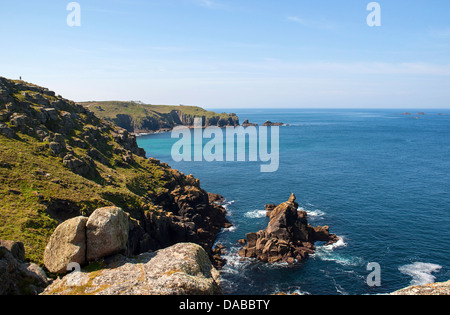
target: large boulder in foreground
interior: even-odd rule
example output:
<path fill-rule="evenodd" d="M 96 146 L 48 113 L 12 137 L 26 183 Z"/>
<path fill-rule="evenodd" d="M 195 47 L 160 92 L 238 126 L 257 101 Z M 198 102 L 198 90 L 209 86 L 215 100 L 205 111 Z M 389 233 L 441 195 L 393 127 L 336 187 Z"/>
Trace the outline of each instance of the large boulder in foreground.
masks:
<path fill-rule="evenodd" d="M 171 247 L 154 252 L 144 253 L 135 258 L 130 258 L 120 255 L 113 256 L 105 260 L 103 269 L 92 272 L 75 272 L 57 280 L 44 291 L 43 295 L 216 295 L 221 293 L 218 271 L 213 267 L 206 252 L 201 246 L 190 243 L 180 243 Z"/>
<path fill-rule="evenodd" d="M 44 253 L 44 264 L 49 271 L 53 273 L 63 273 L 67 272 L 67 266 L 71 263 L 77 263 L 81 265 L 86 264 L 86 223 L 88 222 L 88 218 L 84 217 L 77 217 L 68 220 L 59 225 L 55 230 L 50 239 Z"/>
<path fill-rule="evenodd" d="M 264 262 L 272 263 L 279 262 L 287 262 L 289 263 L 300 262 L 307 258 L 310 254 L 314 253 L 315 247 L 314 242 L 321 241 L 330 244 L 337 242 L 340 239 L 335 235 L 329 233 L 329 227 L 311 227 L 307 221 L 307 213 L 304 211 L 298 211 L 298 203 L 296 203 L 296 198 L 293 193 L 289 200 L 276 207 L 270 207 L 268 214 L 270 221 L 266 229 L 255 233 L 250 233 L 246 235 L 246 239 L 241 242 L 247 245 L 239 251 L 239 256 L 250 258 L 255 258 Z"/>
<path fill-rule="evenodd" d="M 98 208 L 89 218 L 86 225 L 87 247 L 87 260 L 92 261 L 104 257 L 125 251 L 127 247 L 129 226 L 129 219 L 127 214 L 122 209 L 115 207 Z"/>
<path fill-rule="evenodd" d="M 44 254 L 44 263 L 47 269 L 52 273 L 61 274 L 67 273 L 69 264 L 76 263 L 82 266 L 90 262 L 112 255 L 118 254 L 126 251 L 127 247 L 129 228 L 129 217 L 122 209 L 115 207 L 108 207 L 95 210 L 89 218 L 80 216 L 65 221 L 56 228 L 47 245 Z"/>

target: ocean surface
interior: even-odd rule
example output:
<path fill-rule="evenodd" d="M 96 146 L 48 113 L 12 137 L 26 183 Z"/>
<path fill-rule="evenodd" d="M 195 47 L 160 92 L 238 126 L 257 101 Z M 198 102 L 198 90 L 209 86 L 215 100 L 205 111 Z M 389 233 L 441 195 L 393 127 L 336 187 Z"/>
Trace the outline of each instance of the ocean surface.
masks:
<path fill-rule="evenodd" d="M 241 119 L 260 124 L 268 120 L 290 125 L 280 127 L 279 170 L 272 173 L 261 173 L 260 167 L 263 162 L 191 162 L 187 161 L 175 162 L 171 155 L 172 145 L 180 139 L 172 139 L 170 133 L 143 136 L 138 138 L 138 145 L 146 150 L 147 155 L 161 160 L 186 174 L 192 174 L 201 181 L 202 189 L 223 195 L 227 200 L 228 218 L 235 225 L 219 234 L 218 243 L 225 245 L 228 251 L 225 257 L 228 261 L 222 273 L 222 283 L 225 294 L 271 294 L 279 292 L 320 295 L 352 295 L 389 293 L 413 284 L 447 281 L 450 277 L 450 116 L 437 113 L 450 113 L 450 110 L 428 110 L 426 115 L 399 115 L 406 110 L 325 110 L 289 109 L 223 109 L 222 112 L 235 112 Z M 307 211 L 311 225 L 330 225 L 330 231 L 341 237 L 341 241 L 331 246 L 317 245 L 317 252 L 302 264 L 291 266 L 284 264 L 267 265 L 253 260 L 238 258 L 237 251 L 241 248 L 236 242 L 250 232 L 256 232 L 266 227 L 268 222 L 264 212 L 265 204 L 278 204 L 288 200 L 292 192 L 296 194 L 300 208 Z M 367 269 L 368 263 L 379 263 L 381 286 L 371 288 L 366 281 L 372 271 Z M 210 139 L 203 139 L 203 146 Z"/>

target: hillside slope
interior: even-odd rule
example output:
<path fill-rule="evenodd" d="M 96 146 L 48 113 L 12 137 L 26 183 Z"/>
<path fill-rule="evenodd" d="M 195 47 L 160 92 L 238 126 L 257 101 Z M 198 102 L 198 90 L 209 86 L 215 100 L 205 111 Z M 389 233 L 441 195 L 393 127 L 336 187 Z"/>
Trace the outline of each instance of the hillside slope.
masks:
<path fill-rule="evenodd" d="M 128 247 L 129 255 L 167 247 L 179 242 L 191 242 L 199 244 L 210 253 L 217 233 L 229 224 L 225 217 L 225 208 L 209 202 L 208 193 L 201 188 L 198 180 L 191 176 L 187 176 L 154 159 L 147 159 L 143 150 L 138 148 L 135 136 L 110 122 L 101 119 L 84 107 L 56 95 L 47 89 L 21 81 L 13 81 L 0 77 L 0 239 L 24 242 L 28 260 L 41 263 L 44 250 L 49 238 L 57 225 L 67 219 L 81 215 L 90 215 L 96 208 L 115 205 L 129 213 L 133 220 Z"/>
<path fill-rule="evenodd" d="M 239 125 L 239 118 L 234 114 L 228 114 L 224 113 L 220 114 L 202 109 L 202 108 L 194 106 L 149 105 L 136 102 L 123 102 L 112 101 L 108 102 L 87 102 L 79 103 L 95 113 L 96 116 L 113 122 L 119 126 L 133 133 L 144 133 L 169 130 L 179 125 L 193 126 L 194 122 L 194 118 L 203 118 L 203 126 L 217 126 L 222 127 Z"/>

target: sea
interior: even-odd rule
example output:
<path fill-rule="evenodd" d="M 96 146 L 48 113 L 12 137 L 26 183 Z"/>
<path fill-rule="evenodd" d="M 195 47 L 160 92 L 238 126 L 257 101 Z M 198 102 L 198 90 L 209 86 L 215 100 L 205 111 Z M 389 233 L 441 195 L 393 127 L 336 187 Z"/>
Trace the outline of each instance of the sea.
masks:
<path fill-rule="evenodd" d="M 276 172 L 261 173 L 261 161 L 190 161 L 176 161 L 170 152 L 180 138 L 173 138 L 171 133 L 152 134 L 138 137 L 138 145 L 145 149 L 148 155 L 167 163 L 187 175 L 192 174 L 200 180 L 203 189 L 225 196 L 229 220 L 234 226 L 219 233 L 217 243 L 225 246 L 227 263 L 221 273 L 221 281 L 224 293 L 230 295 L 264 295 L 280 293 L 307 295 L 364 295 L 387 294 L 411 285 L 417 285 L 450 280 L 450 114 L 450 110 L 424 110 L 425 114 L 417 115 L 418 110 L 404 110 L 378 109 L 223 109 L 219 112 L 235 112 L 242 122 L 246 119 L 253 123 L 261 124 L 268 120 L 286 124 L 279 128 L 279 166 Z M 330 226 L 330 232 L 339 236 L 341 241 L 332 245 L 316 243 L 317 251 L 302 263 L 291 265 L 281 263 L 272 265 L 239 257 L 237 253 L 241 246 L 237 242 L 249 233 L 265 229 L 269 221 L 264 212 L 265 204 L 279 204 L 288 200 L 292 192 L 296 195 L 299 209 L 308 212 L 308 222 L 314 226 Z M 192 143 L 192 147 L 206 144 L 210 139 L 203 139 L 201 143 Z"/>

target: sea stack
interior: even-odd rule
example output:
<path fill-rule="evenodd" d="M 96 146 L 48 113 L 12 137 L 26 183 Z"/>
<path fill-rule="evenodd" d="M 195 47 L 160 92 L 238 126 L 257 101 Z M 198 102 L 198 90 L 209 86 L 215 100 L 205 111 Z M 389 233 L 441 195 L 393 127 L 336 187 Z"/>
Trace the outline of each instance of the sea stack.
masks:
<path fill-rule="evenodd" d="M 246 245 L 238 252 L 241 257 L 254 258 L 267 263 L 285 262 L 290 263 L 300 262 L 304 260 L 315 251 L 315 242 L 320 241 L 331 245 L 340 239 L 334 234 L 329 234 L 329 226 L 319 227 L 313 227 L 307 223 L 307 213 L 304 211 L 298 211 L 298 204 L 296 201 L 296 197 L 293 193 L 288 201 L 281 204 L 271 211 L 269 215 L 270 221 L 266 229 L 255 233 L 250 233 L 246 235 Z"/>

